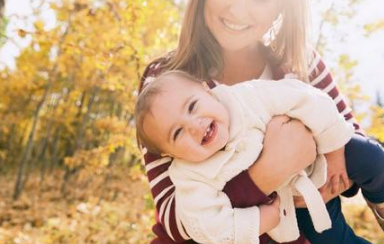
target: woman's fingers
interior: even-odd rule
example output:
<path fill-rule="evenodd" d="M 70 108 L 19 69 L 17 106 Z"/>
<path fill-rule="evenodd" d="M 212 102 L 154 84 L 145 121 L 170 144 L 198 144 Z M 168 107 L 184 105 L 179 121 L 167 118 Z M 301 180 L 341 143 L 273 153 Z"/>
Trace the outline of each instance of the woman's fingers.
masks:
<path fill-rule="evenodd" d="M 312 135 L 300 121 L 284 116 L 277 116 L 270 121 L 267 126 L 263 143 L 263 148 L 262 153 L 257 162 L 248 169 L 249 174 L 256 185 L 267 195 L 274 191 L 289 177 L 296 174 L 309 165 L 313 163 L 316 157 L 316 145 Z"/>
<path fill-rule="evenodd" d="M 351 184 L 352 186 L 352 181 L 350 181 L 350 179 L 348 177 L 347 172 L 343 172 L 341 176 L 344 186 L 344 188 L 345 190 L 350 188 Z"/>
<path fill-rule="evenodd" d="M 292 120 L 291 119 L 291 118 L 285 115 L 280 115 L 273 117 L 273 119 L 268 123 L 267 127 L 280 126 L 283 124 L 287 123 Z"/>
<path fill-rule="evenodd" d="M 332 185 L 331 192 L 332 194 L 336 193 L 340 186 L 338 185 L 342 182 L 340 182 L 340 177 L 338 175 L 334 175 L 333 177 L 332 175 L 331 182 L 331 187 Z"/>

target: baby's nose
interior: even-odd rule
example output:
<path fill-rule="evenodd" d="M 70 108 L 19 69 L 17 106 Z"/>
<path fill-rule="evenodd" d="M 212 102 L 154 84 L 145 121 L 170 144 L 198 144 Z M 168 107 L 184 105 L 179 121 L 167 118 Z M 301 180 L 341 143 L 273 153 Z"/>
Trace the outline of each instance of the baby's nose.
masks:
<path fill-rule="evenodd" d="M 202 119 L 198 118 L 196 119 L 195 119 L 191 122 L 190 126 L 190 130 L 192 134 L 195 134 L 200 135 L 204 129 L 204 124 Z"/>

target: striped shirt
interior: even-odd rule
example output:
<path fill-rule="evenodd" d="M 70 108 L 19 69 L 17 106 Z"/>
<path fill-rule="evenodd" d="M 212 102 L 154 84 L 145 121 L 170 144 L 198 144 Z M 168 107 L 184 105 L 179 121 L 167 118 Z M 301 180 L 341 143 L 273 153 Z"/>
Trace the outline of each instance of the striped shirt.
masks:
<path fill-rule="evenodd" d="M 177 215 L 175 205 L 175 188 L 169 177 L 168 170 L 172 160 L 168 157 L 163 158 L 159 155 L 156 155 L 144 152 L 145 167 L 157 212 L 157 222 L 153 228 L 153 230 L 158 237 L 151 244 L 190 243 L 195 243 L 191 241 L 184 242 L 190 239 Z M 338 90 L 336 84 L 333 80 L 330 72 L 318 53 L 315 53 L 314 58 L 309 68 L 310 79 L 309 83 L 313 86 L 327 93 L 333 100 L 337 106 L 338 110 L 345 118 L 349 122 L 353 124 L 357 132 L 363 134 L 360 128 L 352 114 L 352 110 L 347 106 L 342 95 Z M 254 184 L 246 171 L 229 181 L 224 189 L 224 191 L 230 199 L 233 207 L 246 207 L 263 204 L 270 200 Z M 146 78 L 152 76 L 158 75 L 161 71 L 159 67 L 162 60 L 150 64 L 144 72 L 140 85 L 140 91 Z M 270 238 L 266 235 L 262 235 L 260 239 L 261 244 L 266 243 Z M 305 243 L 305 239 L 301 238 L 293 243 L 301 244 Z M 274 79 L 281 79 L 278 74 L 274 74 Z"/>

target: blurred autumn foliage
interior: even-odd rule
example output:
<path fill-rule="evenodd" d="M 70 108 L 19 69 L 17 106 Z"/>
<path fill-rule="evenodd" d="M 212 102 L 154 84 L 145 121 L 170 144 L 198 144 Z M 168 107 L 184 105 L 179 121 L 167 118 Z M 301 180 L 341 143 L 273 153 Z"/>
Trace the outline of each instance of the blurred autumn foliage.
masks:
<path fill-rule="evenodd" d="M 35 19 L 32 27 L 17 30 L 18 37 L 31 40 L 17 58 L 15 68 L 4 67 L 0 72 L 0 159 L 1 163 L 0 174 L 1 193 L 0 202 L 0 243 L 148 243 L 154 216 L 152 202 L 140 161 L 140 155 L 136 145 L 132 115 L 138 82 L 145 66 L 150 60 L 175 46 L 180 22 L 180 6 L 169 0 L 161 1 L 127 0 L 85 1 L 42 1 L 41 8 L 49 4 L 49 9 L 55 13 L 56 24 L 49 29 L 38 8 L 34 10 Z"/>
<path fill-rule="evenodd" d="M 134 126 L 132 120 L 132 115 L 137 86 L 141 73 L 150 60 L 173 49 L 176 45 L 184 2 L 169 0 L 154 1 L 140 0 L 62 0 L 44 2 L 38 6 L 47 6 L 55 15 L 55 27 L 47 27 L 39 7 L 33 11 L 35 18 L 31 28 L 21 28 L 15 31 L 19 37 L 30 41 L 17 58 L 15 68 L 4 67 L 0 72 L 0 240 L 0 244 L 75 243 L 124 243 L 135 244 L 148 243 L 152 236 L 150 229 L 154 221 L 154 208 L 140 160 L 140 154 L 136 146 Z M 339 60 L 336 75 L 345 94 L 350 98 L 351 104 L 368 102 L 357 85 L 349 82 L 356 61 L 344 54 Z M 358 115 L 361 119 L 370 117 L 371 125 L 366 132 L 384 142 L 384 114 L 382 105 L 379 100 L 369 113 Z M 363 216 L 367 210 L 350 208 L 347 213 L 348 219 L 358 229 L 371 229 L 370 225 L 363 227 L 357 223 L 356 218 L 375 225 L 371 213 Z M 5 24 L 11 19 L 0 19 L 0 46 L 11 37 L 5 36 Z M 383 23 L 369 23 L 365 27 L 367 34 L 384 29 Z M 361 234 L 383 244 L 384 237 L 375 231 Z M 325 22 L 337 25 L 336 15 L 330 10 L 324 18 Z M 327 44 L 323 39 L 319 38 L 318 46 L 319 50 Z"/>
<path fill-rule="evenodd" d="M 30 37 L 30 43 L 17 58 L 15 69 L 6 68 L 0 71 L 0 95 L 2 99 L 0 105 L 0 112 L 2 119 L 0 123 L 0 156 L 5 167 L 18 165 L 18 175 L 13 196 L 16 200 L 20 195 L 31 170 L 40 169 L 41 180 L 57 166 L 64 166 L 66 171 L 61 190 L 65 191 L 67 182 L 82 170 L 93 172 L 101 171 L 113 164 L 125 164 L 131 166 L 139 162 L 132 121 L 132 114 L 137 86 L 144 66 L 155 56 L 173 47 L 177 36 L 179 21 L 179 11 L 172 1 L 117 0 L 111 1 L 63 1 L 50 3 L 50 8 L 55 11 L 57 24 L 53 29 L 47 29 L 43 21 L 38 18 L 33 24 L 34 28 L 26 30 L 20 29 L 17 33 L 22 37 Z"/>

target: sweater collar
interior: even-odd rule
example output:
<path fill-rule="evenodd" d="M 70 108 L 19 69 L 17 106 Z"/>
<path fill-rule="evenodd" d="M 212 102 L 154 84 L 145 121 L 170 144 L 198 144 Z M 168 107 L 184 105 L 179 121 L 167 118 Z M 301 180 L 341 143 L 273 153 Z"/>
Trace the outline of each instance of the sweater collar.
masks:
<path fill-rule="evenodd" d="M 232 92 L 230 87 L 226 85 L 217 85 L 212 91 L 213 94 L 222 105 L 227 109 L 229 116 L 229 140 L 227 144 L 226 149 L 228 148 L 228 145 L 232 144 L 241 131 L 245 128 L 244 111 L 238 100 L 233 92 Z"/>

